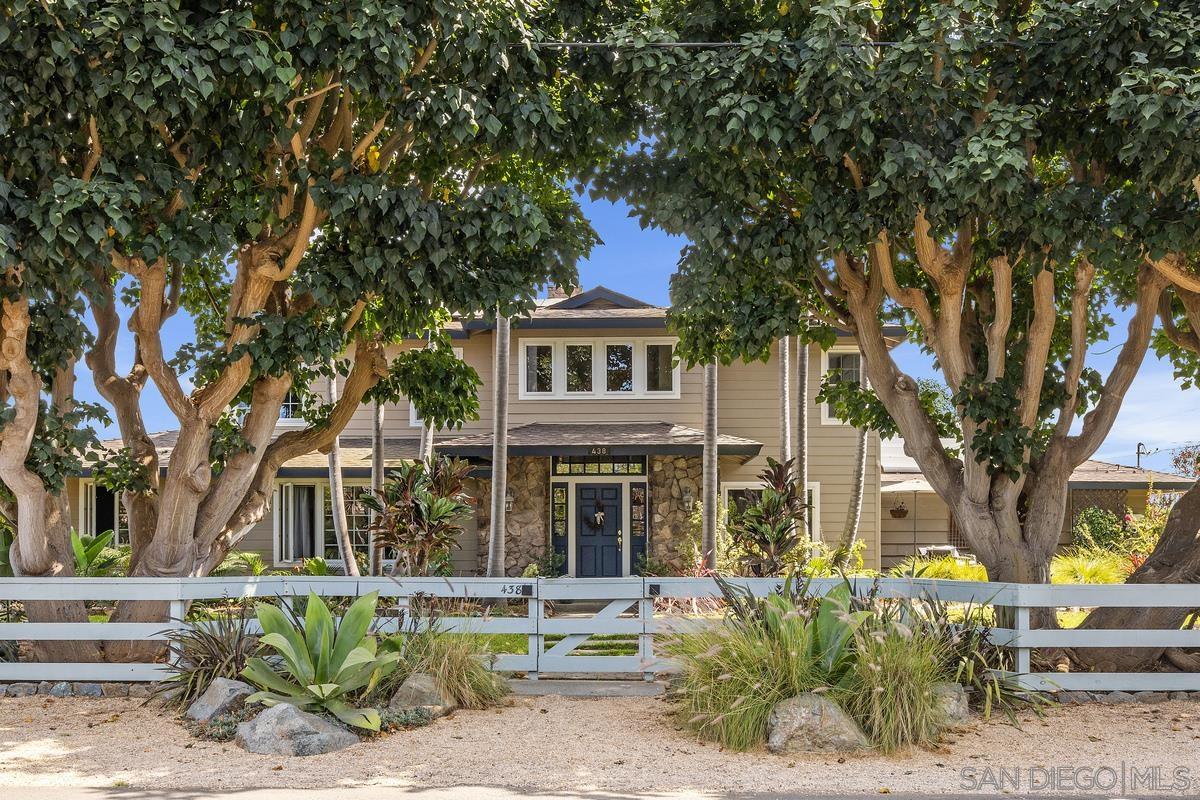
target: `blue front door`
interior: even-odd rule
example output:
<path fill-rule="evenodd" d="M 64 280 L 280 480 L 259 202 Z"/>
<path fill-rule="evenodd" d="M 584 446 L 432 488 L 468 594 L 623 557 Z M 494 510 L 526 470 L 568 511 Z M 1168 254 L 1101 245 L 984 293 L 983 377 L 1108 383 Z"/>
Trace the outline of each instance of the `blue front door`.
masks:
<path fill-rule="evenodd" d="M 622 573 L 623 548 L 622 499 L 622 486 L 618 484 L 579 484 L 576 490 L 576 577 L 620 577 Z"/>

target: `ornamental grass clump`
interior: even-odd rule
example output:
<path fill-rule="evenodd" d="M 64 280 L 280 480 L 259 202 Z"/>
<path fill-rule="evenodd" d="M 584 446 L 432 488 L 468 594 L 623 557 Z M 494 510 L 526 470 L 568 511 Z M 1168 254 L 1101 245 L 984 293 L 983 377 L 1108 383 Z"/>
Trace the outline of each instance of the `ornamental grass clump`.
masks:
<path fill-rule="evenodd" d="M 769 713 L 777 702 L 804 692 L 837 690 L 851 672 L 854 629 L 863 622 L 864 613 L 850 610 L 849 587 L 844 585 L 817 602 L 795 594 L 788 588 L 784 593 L 760 599 L 717 578 L 730 610 L 723 625 L 676 636 L 665 642 L 664 653 L 681 664 L 682 674 L 677 686 L 683 720 L 702 736 L 732 750 L 746 750 L 765 741 Z"/>
<path fill-rule="evenodd" d="M 1057 584 L 1110 584 L 1123 583 L 1132 570 L 1133 564 L 1129 558 L 1123 554 L 1100 548 L 1080 547 L 1068 550 L 1058 554 L 1052 559 L 1050 571 L 1051 582 Z"/>
<path fill-rule="evenodd" d="M 946 644 L 944 640 L 881 614 L 871 614 L 868 623 L 859 627 L 855 634 L 855 657 L 849 678 L 838 692 L 837 699 L 846 711 L 857 720 L 873 744 L 882 752 L 890 753 L 911 747 L 929 746 L 936 743 L 944 725 L 935 690 L 937 685 L 955 677 L 945 666 Z"/>

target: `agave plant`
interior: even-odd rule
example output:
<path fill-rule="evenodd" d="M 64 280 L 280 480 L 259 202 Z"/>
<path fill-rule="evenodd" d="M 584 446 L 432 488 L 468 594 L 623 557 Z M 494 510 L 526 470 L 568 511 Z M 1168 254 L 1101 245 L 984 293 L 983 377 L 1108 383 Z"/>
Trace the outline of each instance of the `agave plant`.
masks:
<path fill-rule="evenodd" d="M 331 713 L 345 724 L 374 731 L 379 731 L 380 718 L 376 709 L 353 707 L 346 698 L 357 693 L 368 694 L 380 680 L 396 668 L 401 655 L 393 652 L 377 653 L 375 638 L 368 633 L 376 610 L 378 592 L 373 592 L 356 600 L 337 624 L 322 598 L 310 592 L 303 621 L 297 626 L 278 607 L 263 603 L 256 606 L 257 618 L 264 632 L 259 644 L 273 650 L 282 660 L 279 671 L 261 657 L 252 658 L 241 675 L 262 690 L 247 698 L 247 702 L 260 702 L 268 706 L 286 703 L 308 710 L 318 709 Z"/>

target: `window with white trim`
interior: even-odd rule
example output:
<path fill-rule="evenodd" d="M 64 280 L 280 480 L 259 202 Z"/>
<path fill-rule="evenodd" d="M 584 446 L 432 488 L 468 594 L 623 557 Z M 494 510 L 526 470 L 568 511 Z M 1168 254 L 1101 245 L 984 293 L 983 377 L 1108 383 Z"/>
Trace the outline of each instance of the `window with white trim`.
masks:
<path fill-rule="evenodd" d="M 280 407 L 279 416 L 279 421 L 289 422 L 302 423 L 303 404 L 298 393 L 293 390 L 289 390 L 286 395 Z"/>
<path fill-rule="evenodd" d="M 327 481 L 301 483 L 295 482 L 282 483 L 278 486 L 276 524 L 276 563 L 296 563 L 308 558 L 320 556 L 336 566 L 341 564 L 333 521 L 331 491 Z M 347 521 L 353 550 L 369 558 L 371 543 L 369 528 L 369 513 L 361 501 L 362 495 L 370 491 L 366 485 L 345 485 L 343 489 L 345 501 Z"/>
<path fill-rule="evenodd" d="M 760 499 L 764 487 L 760 481 L 731 481 L 721 483 L 722 497 L 727 520 L 734 515 L 744 512 L 746 507 Z M 807 520 L 809 539 L 813 541 L 820 541 L 820 482 L 809 482 L 807 488 L 808 516 Z"/>
<path fill-rule="evenodd" d="M 80 536 L 95 536 L 110 530 L 114 532 L 113 546 L 129 544 L 128 515 L 122 499 L 122 492 L 116 492 L 99 485 L 92 479 L 82 479 L 79 486 L 80 498 L 76 529 Z"/>
<path fill-rule="evenodd" d="M 864 379 L 862 372 L 862 356 L 858 350 L 836 348 L 822 353 L 822 374 L 833 382 L 851 382 L 862 383 Z M 827 403 L 823 403 L 821 408 L 822 424 L 849 424 L 836 417 Z"/>
<path fill-rule="evenodd" d="M 519 399 L 564 399 L 618 397 L 678 399 L 680 367 L 674 358 L 675 338 L 656 337 L 627 339 L 556 339 L 522 338 L 517 357 L 519 373 Z"/>

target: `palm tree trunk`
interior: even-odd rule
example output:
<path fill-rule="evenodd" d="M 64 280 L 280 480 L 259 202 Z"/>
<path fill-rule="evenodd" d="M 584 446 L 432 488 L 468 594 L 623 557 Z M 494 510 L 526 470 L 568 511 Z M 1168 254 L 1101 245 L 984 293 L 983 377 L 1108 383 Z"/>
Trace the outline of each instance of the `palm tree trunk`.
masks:
<path fill-rule="evenodd" d="M 857 431 L 855 458 L 855 468 L 851 488 L 852 492 L 842 534 L 837 547 L 838 560 L 844 563 L 858 536 L 865 488 L 867 429 L 863 428 Z"/>
<path fill-rule="evenodd" d="M 493 379 L 493 441 L 491 505 L 487 577 L 501 577 L 505 575 L 505 539 L 506 519 L 505 496 L 507 489 L 507 425 L 509 390 L 509 354 L 510 322 L 507 317 L 498 316 L 495 337 Z"/>
<path fill-rule="evenodd" d="M 717 560 L 718 468 L 717 438 L 718 434 L 717 413 L 717 365 L 713 363 L 704 365 L 703 380 L 703 434 L 702 495 L 702 544 L 704 564 L 707 569 L 715 569 Z"/>
<path fill-rule="evenodd" d="M 381 495 L 385 476 L 384 441 L 385 404 L 377 400 L 373 404 L 372 448 L 371 467 L 371 483 L 372 493 L 377 496 Z M 373 574 L 383 575 L 382 558 L 372 549 L 371 563 Z M 376 514 L 372 510 L 371 515 L 372 523 Z"/>
<path fill-rule="evenodd" d="M 797 433 L 795 443 L 797 480 L 805 499 L 804 520 L 810 534 L 817 529 L 816 521 L 812 519 L 813 510 L 808 504 L 809 464 L 808 453 L 809 389 L 809 346 L 807 342 L 798 341 L 798 358 L 797 369 L 798 395 L 796 404 L 797 420 Z"/>
<path fill-rule="evenodd" d="M 779 460 L 785 464 L 793 458 L 792 434 L 791 365 L 790 338 L 785 336 L 779 340 L 778 345 L 780 411 Z"/>
<path fill-rule="evenodd" d="M 420 443 L 420 456 L 421 460 L 427 463 L 431 461 L 433 454 L 434 432 L 430 425 L 426 422 L 422 427 Z"/>
<path fill-rule="evenodd" d="M 359 576 L 360 574 L 350 538 L 346 513 L 340 454 L 340 436 L 335 436 L 328 455 L 331 511 L 339 553 L 343 563 L 343 570 L 346 575 Z M 337 374 L 331 361 L 331 371 L 328 380 L 329 403 L 336 403 L 338 396 Z"/>

